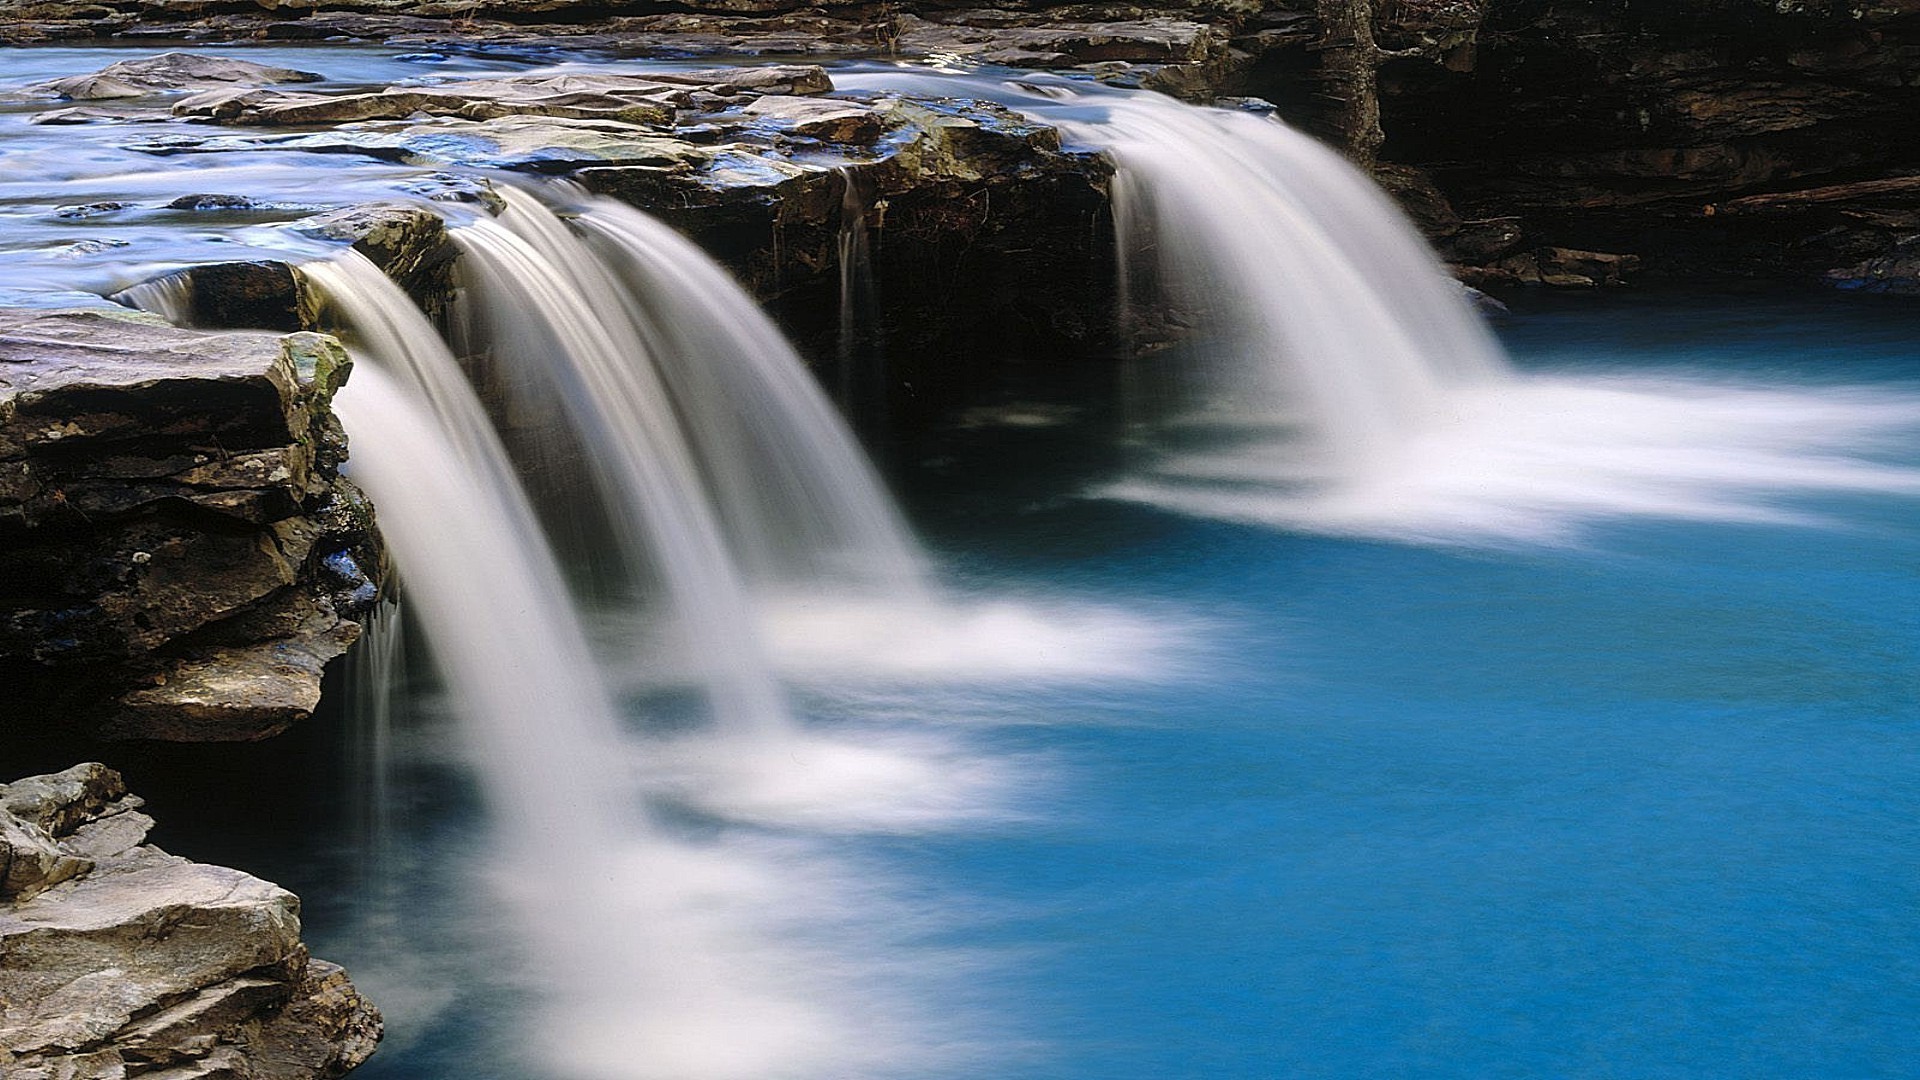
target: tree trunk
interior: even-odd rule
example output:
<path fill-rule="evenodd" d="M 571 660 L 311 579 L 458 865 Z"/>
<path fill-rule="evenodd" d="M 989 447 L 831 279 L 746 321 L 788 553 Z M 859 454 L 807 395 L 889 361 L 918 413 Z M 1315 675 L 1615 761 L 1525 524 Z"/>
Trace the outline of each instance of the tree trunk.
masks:
<path fill-rule="evenodd" d="M 1326 92 L 1337 104 L 1335 120 L 1346 155 L 1363 169 L 1372 169 L 1384 140 L 1380 117 L 1378 70 L 1383 58 L 1373 35 L 1373 0 L 1315 0 L 1323 31 L 1321 46 L 1321 70 Z"/>

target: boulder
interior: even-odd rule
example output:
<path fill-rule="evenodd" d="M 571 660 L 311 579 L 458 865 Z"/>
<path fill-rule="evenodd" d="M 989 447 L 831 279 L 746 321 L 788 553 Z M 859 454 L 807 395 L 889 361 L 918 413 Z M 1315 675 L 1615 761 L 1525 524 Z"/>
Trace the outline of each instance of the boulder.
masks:
<path fill-rule="evenodd" d="M 235 870 L 191 862 L 142 843 L 151 824 L 116 773 L 97 763 L 0 787 L 0 856 L 19 851 L 21 843 L 66 861 L 50 874 L 9 871 L 0 898 L 0 1070 L 9 1077 L 73 1080 L 120 1080 L 128 1074 L 302 1080 L 336 1077 L 364 1062 L 380 1036 L 380 1016 L 335 966 L 311 960 L 300 940 L 299 901 L 284 889 Z"/>
<path fill-rule="evenodd" d="M 157 56 L 117 62 L 96 72 L 32 84 L 21 91 L 24 95 L 74 100 L 96 100 L 141 97 L 159 93 L 175 93 L 221 87 L 270 85 L 321 81 L 322 75 L 255 63 L 234 57 L 184 53 L 168 53 Z"/>

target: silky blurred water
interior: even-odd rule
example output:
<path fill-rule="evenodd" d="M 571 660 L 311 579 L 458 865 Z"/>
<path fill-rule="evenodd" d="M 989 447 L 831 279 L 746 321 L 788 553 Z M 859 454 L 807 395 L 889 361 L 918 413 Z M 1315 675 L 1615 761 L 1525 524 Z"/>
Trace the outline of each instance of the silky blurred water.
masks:
<path fill-rule="evenodd" d="M 1920 724 L 1920 517 L 1910 496 L 1862 493 L 1796 495 L 1820 525 L 1620 518 L 1588 524 L 1578 545 L 1359 540 L 1182 516 L 1094 495 L 1129 467 L 1117 371 L 1033 369 L 896 450 L 911 512 L 975 611 L 1003 602 L 1012 612 L 955 622 L 940 656 L 884 673 L 809 631 L 787 653 L 807 725 L 827 745 L 805 773 L 809 798 L 839 775 L 866 804 L 769 806 L 752 830 L 768 897 L 802 938 L 825 897 L 846 962 L 916 1003 L 949 1008 L 937 1036 L 892 1056 L 889 1076 L 990 1075 L 1029 1080 L 1322 1077 L 1906 1077 L 1920 1052 Z M 501 961 L 503 925 L 469 868 L 481 845 L 472 793 L 446 752 L 432 692 L 417 682 L 397 738 L 401 873 L 373 873 L 362 841 L 321 809 L 295 838 L 218 813 L 159 805 L 163 845 L 256 868 L 303 892 L 314 951 L 346 963 L 390 1012 L 390 1041 L 362 1075 L 426 1080 L 539 1076 L 512 1058 L 526 992 Z M 1667 379 L 1679 371 L 1786 394 L 1866 386 L 1882 404 L 1920 396 L 1920 311 L 1850 298 L 1624 295 L 1538 302 L 1502 326 L 1523 372 Z M 288 782 L 322 804 L 341 795 L 325 768 L 345 735 L 315 725 Z M 708 831 L 749 811 L 711 784 L 689 794 L 679 828 Z M 1892 464 L 1920 464 L 1920 438 L 1879 434 L 1869 453 Z M 716 1046 L 752 1036 L 755 1016 L 706 1033 Z M 885 789 L 876 776 L 927 796 L 915 811 Z"/>
<path fill-rule="evenodd" d="M 631 974 L 677 1011 L 657 1057 L 632 1060 L 634 1078 L 686 1061 L 684 1076 L 994 1076 L 1017 1080 L 1270 1080 L 1277 1077 L 1905 1077 L 1920 1058 L 1920 603 L 1920 313 L 1895 300 L 1697 293 L 1531 298 L 1500 328 L 1532 393 L 1461 408 L 1452 440 L 1335 495 L 1197 502 L 1136 424 L 1163 360 L 1076 369 L 1024 369 L 932 431 L 896 435 L 889 466 L 950 587 L 949 607 L 916 623 L 867 605 L 774 608 L 766 629 L 806 735 L 774 752 L 673 736 L 689 707 L 671 679 L 622 683 L 620 705 L 647 758 L 616 763 L 643 783 L 678 852 L 676 908 L 651 911 L 646 875 L 610 857 L 606 869 L 682 958 Z M 564 1080 L 526 1025 L 547 1022 L 502 896 L 537 911 L 546 881 L 498 881 L 479 796 L 432 678 L 416 670 L 391 701 L 386 808 L 365 807 L 367 742 L 339 715 L 267 747 L 127 751 L 132 786 L 151 797 L 169 850 L 252 869 L 302 893 L 314 952 L 345 963 L 389 1015 L 389 1042 L 360 1075 L 391 1080 Z M 121 128 L 27 129 L 40 104 L 0 107 L 0 222 L 10 242 L 0 288 L 118 288 L 163 264 L 308 249 L 272 223 L 404 188 L 425 170 L 293 155 L 153 168 Z M 402 58 L 392 50 L 286 50 L 247 58 L 324 69 L 340 86 L 489 61 Z M 6 85 L 98 67 L 101 51 L 2 50 Z M 163 209 L 178 194 L 255 194 L 274 204 L 239 215 Z M 751 989 L 805 990 L 830 1025 L 761 1008 L 795 995 L 734 993 L 733 974 Z M 63 219 L 57 207 L 118 198 L 136 209 Z"/>

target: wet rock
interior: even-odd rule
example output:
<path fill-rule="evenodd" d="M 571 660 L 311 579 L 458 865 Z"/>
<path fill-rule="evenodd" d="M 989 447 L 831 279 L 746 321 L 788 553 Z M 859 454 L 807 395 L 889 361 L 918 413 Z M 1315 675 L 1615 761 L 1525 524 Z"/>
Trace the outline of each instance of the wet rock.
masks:
<path fill-rule="evenodd" d="M 688 144 L 646 128 L 620 122 L 523 115 L 514 115 L 481 121 L 444 118 L 414 123 L 370 123 L 310 134 L 248 136 L 174 137 L 134 145 L 134 149 L 162 155 L 277 149 L 319 153 L 357 154 L 412 164 L 514 169 L 542 172 L 562 172 L 595 165 L 622 164 L 675 165 L 689 154 Z"/>
<path fill-rule="evenodd" d="M 1638 256 L 1544 247 L 1508 256 L 1481 273 L 1464 275 L 1467 284 L 1477 287 L 1511 284 L 1542 285 L 1564 288 L 1614 287 L 1626 284 L 1627 276 L 1641 267 Z"/>
<path fill-rule="evenodd" d="M 129 241 L 108 237 L 79 240 L 57 246 L 52 250 L 53 257 L 64 260 L 78 260 L 131 245 Z"/>
<path fill-rule="evenodd" d="M 1443 248 L 1453 261 L 1482 265 L 1497 260 L 1515 251 L 1525 239 L 1525 234 L 1515 219 L 1461 222 L 1447 238 Z"/>
<path fill-rule="evenodd" d="M 37 125 L 77 125 L 99 123 L 122 123 L 134 118 L 136 113 L 88 107 L 68 107 L 37 113 L 29 118 L 29 123 Z"/>
<path fill-rule="evenodd" d="M 258 1077 L 291 1080 L 339 1076 L 367 1059 L 380 1035 L 380 1015 L 352 987 L 338 967 L 311 960 L 299 939 L 298 899 L 279 887 L 237 871 L 190 862 L 141 843 L 151 823 L 114 771 L 91 764 L 0 787 L 0 855 L 26 848 L 66 859 L 51 875 L 19 874 L 31 888 L 0 890 L 0 1066 L 9 1077 L 118 1080 L 128 1075 Z"/>
<path fill-rule="evenodd" d="M 1164 62 L 1204 64 L 1227 50 L 1227 37 L 1218 28 L 1202 22 L 1152 15 L 1133 19 L 1097 22 L 1077 22 L 1050 16 L 986 9 L 951 12 L 928 11 L 923 15 L 900 15 L 891 23 L 888 45 L 895 51 L 911 55 L 957 56 L 973 62 L 1023 67 L 1062 67 L 1101 61 Z"/>
<path fill-rule="evenodd" d="M 114 201 L 104 201 L 91 203 L 65 206 L 56 209 L 55 216 L 59 218 L 74 220 L 93 218 L 113 214 L 134 207 L 130 203 Z"/>
<path fill-rule="evenodd" d="M 700 98 L 708 102 L 741 101 L 760 94 L 802 95 L 823 93 L 831 87 L 824 72 L 816 67 L 790 65 L 757 69 L 725 69 L 640 75 L 578 73 L 457 80 L 425 87 L 389 87 L 373 93 L 327 94 L 279 90 L 226 89 L 190 96 L 175 104 L 174 115 L 240 125 L 281 126 L 328 124 L 434 116 L 480 120 L 517 116 L 604 120 L 647 126 L 670 126 L 677 110 Z"/>
<path fill-rule="evenodd" d="M 293 223 L 292 228 L 308 235 L 349 244 L 394 279 L 431 316 L 439 316 L 452 300 L 451 270 L 456 253 L 448 238 L 444 219 L 416 205 L 388 205 L 370 204 L 319 214 Z M 454 201 L 474 201 L 498 210 L 501 204 L 486 181 L 444 176 L 415 187 L 430 197 L 452 196 Z"/>
<path fill-rule="evenodd" d="M 1854 266 L 1827 271 L 1822 277 L 1832 287 L 1845 291 L 1887 295 L 1920 296 L 1920 241 L 1909 240 L 1895 246 L 1887 252 Z"/>
<path fill-rule="evenodd" d="M 382 568 L 363 516 L 322 519 L 326 507 L 358 497 L 336 474 L 343 451 L 327 403 L 350 369 L 337 342 L 319 335 L 214 334 L 177 329 L 125 310 L 113 312 L 0 311 L 0 541 L 11 572 L 0 579 L 0 672 L 26 718 L 38 712 L 124 736 L 224 739 L 260 737 L 310 714 L 322 668 L 358 631 L 331 603 L 341 586 L 320 571 L 325 558 L 352 549 L 358 567 Z M 209 688 L 223 684 L 249 688 L 212 708 Z"/>
<path fill-rule="evenodd" d="M 881 117 L 871 108 L 857 103 L 822 98 L 768 95 L 756 98 L 743 108 L 742 112 L 758 124 L 782 133 L 840 143 L 869 144 L 878 137 L 883 125 Z"/>
<path fill-rule="evenodd" d="M 128 98 L 229 86 L 258 86 L 321 81 L 322 75 L 255 63 L 232 57 L 185 53 L 168 53 L 157 56 L 118 62 L 93 73 L 32 84 L 21 91 L 26 95 L 78 100 Z"/>
<path fill-rule="evenodd" d="M 250 197 L 230 194 L 192 194 L 177 198 L 166 204 L 166 208 L 180 210 L 230 210 L 259 208 L 261 204 Z"/>

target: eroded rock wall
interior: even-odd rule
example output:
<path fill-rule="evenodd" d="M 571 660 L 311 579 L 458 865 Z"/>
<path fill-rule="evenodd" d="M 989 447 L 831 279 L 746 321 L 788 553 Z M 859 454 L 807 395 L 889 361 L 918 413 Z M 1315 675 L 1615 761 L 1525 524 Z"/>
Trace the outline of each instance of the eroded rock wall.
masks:
<path fill-rule="evenodd" d="M 1544 244 L 1637 253 L 1656 271 L 1813 276 L 1885 253 L 1920 226 L 1920 199 L 1912 179 L 1920 165 L 1920 3 L 1750 0 L 1506 0 L 1487 5 L 1470 60 L 1453 66 L 1407 61 L 1382 70 L 1389 157 L 1426 167 L 1466 223 L 1459 257 L 1492 266 Z"/>
<path fill-rule="evenodd" d="M 214 741 L 264 738 L 307 716 L 318 702 L 321 671 L 358 636 L 353 616 L 374 601 L 380 559 L 364 501 L 337 473 L 346 448 L 327 403 L 350 369 L 339 343 L 320 335 L 218 334 L 174 328 L 148 316 L 107 308 L 61 312 L 0 310 L 0 676 L 7 688 L 3 720 L 12 731 L 44 725 L 77 726 L 110 737 Z"/>

